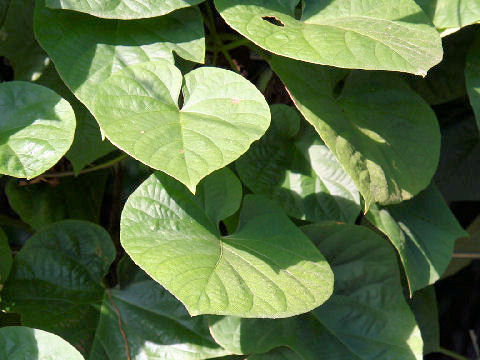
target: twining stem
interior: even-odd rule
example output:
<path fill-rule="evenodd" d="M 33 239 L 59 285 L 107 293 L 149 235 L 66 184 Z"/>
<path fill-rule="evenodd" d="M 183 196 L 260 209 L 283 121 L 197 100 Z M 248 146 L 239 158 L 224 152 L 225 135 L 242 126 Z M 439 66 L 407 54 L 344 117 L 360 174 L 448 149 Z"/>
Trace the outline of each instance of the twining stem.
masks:
<path fill-rule="evenodd" d="M 74 176 L 88 173 L 104 169 L 109 168 L 113 166 L 123 160 L 127 158 L 127 154 L 122 154 L 122 155 L 107 162 L 82 170 L 77 174 L 72 171 L 61 172 L 57 173 L 53 173 L 43 174 L 39 176 L 42 178 L 56 178 L 61 177 Z"/>
<path fill-rule="evenodd" d="M 480 253 L 478 252 L 459 252 L 457 253 L 453 253 L 452 257 L 458 259 L 480 259 Z"/>
<path fill-rule="evenodd" d="M 440 347 L 439 352 L 443 354 L 452 358 L 452 359 L 461 360 L 470 360 L 470 359 L 454 352 Z"/>

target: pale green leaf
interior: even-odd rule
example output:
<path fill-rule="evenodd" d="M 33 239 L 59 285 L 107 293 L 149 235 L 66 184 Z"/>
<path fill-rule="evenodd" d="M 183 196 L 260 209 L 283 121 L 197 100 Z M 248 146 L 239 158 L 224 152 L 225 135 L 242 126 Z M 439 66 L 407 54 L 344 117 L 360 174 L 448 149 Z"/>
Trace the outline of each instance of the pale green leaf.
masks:
<path fill-rule="evenodd" d="M 47 55 L 44 51 L 38 44 L 34 36 L 33 29 L 33 13 L 35 5 L 35 0 L 2 0 L 0 5 L 6 10 L 4 17 L 0 16 L 0 56 L 5 56 L 13 67 L 15 80 L 32 81 L 40 77 L 50 61 Z"/>
<path fill-rule="evenodd" d="M 0 358 L 7 360 L 66 360 L 84 360 L 80 353 L 70 344 L 58 336 L 41 330 L 18 326 L 5 327 L 0 329 Z"/>
<path fill-rule="evenodd" d="M 294 108 L 283 105 L 275 105 L 271 107 L 272 119 L 272 124 L 267 133 L 258 142 L 254 143 L 248 152 L 236 162 L 236 168 L 243 183 L 255 193 L 265 195 L 277 202 L 290 216 L 309 221 L 333 220 L 353 223 L 360 212 L 360 198 L 357 188 L 349 176 L 345 172 L 331 152 L 324 144 L 314 129 L 307 124 L 298 135 L 300 117 Z"/>
<path fill-rule="evenodd" d="M 117 19 L 135 19 L 155 17 L 167 14 L 175 10 L 186 7 L 198 4 L 205 0 L 92 0 L 46 0 L 47 6 L 51 8 L 72 10 L 87 13 L 99 17 Z"/>
<path fill-rule="evenodd" d="M 430 286 L 418 291 L 417 291 L 409 301 L 410 306 L 414 314 L 420 329 L 424 345 L 424 349 L 423 351 L 424 355 L 434 352 L 440 351 L 440 329 L 439 318 L 436 295 L 434 286 Z"/>
<path fill-rule="evenodd" d="M 312 0 L 302 1 L 304 8 L 298 20 L 294 14 L 297 1 L 247 0 L 215 0 L 216 7 L 226 22 L 234 29 L 261 47 L 279 55 L 308 62 L 345 68 L 400 71 L 426 76 L 427 71 L 442 60 L 442 49 L 439 35 L 419 6 L 412 0 L 332 0 L 327 2 Z"/>
<path fill-rule="evenodd" d="M 0 227 L 0 293 L 2 288 L 2 284 L 6 281 L 12 264 L 12 259 L 11 250 L 8 241 L 8 239 L 4 231 Z"/>
<path fill-rule="evenodd" d="M 431 186 L 414 198 L 403 203 L 382 208 L 374 205 L 366 215 L 369 220 L 388 237 L 397 250 L 405 270 L 411 293 L 437 281 L 446 269 L 451 259 L 455 240 L 467 235 L 447 206 L 440 193 L 434 186 Z"/>
<path fill-rule="evenodd" d="M 478 32 L 475 40 L 467 55 L 465 70 L 465 77 L 467 90 L 470 100 L 470 102 L 474 111 L 477 123 L 478 128 L 480 129 L 480 32 Z M 480 1 L 478 4 L 480 14 Z"/>
<path fill-rule="evenodd" d="M 76 125 L 74 111 L 68 102 L 51 90 L 42 86 L 27 82 L 15 81 L 0 84 L 0 173 L 11 176 L 29 179 L 41 174 L 56 164 L 67 151 L 72 143 Z"/>
<path fill-rule="evenodd" d="M 447 30 L 447 35 L 458 30 L 463 27 L 480 21 L 480 0 L 415 0 L 423 9 L 431 19 L 434 25 L 440 30 Z"/>
<path fill-rule="evenodd" d="M 208 217 L 209 213 L 203 208 L 203 195 L 194 196 L 180 183 L 160 173 L 156 173 L 149 178 L 130 196 L 123 210 L 121 222 L 121 242 L 126 251 L 138 265 L 185 304 L 190 314 L 228 314 L 246 317 L 284 317 L 306 312 L 320 305 L 330 296 L 332 289 L 332 273 L 324 258 L 312 244 L 279 208 L 265 198 L 251 195 L 244 198 L 239 225 L 236 233 L 221 237 L 216 220 Z M 211 174 L 219 188 L 229 188 L 224 185 L 230 181 L 224 171 Z"/>
<path fill-rule="evenodd" d="M 423 342 L 415 319 L 404 298 L 395 254 L 388 242 L 366 228 L 353 225 L 330 223 L 320 223 L 302 228 L 324 254 L 332 267 L 335 278 L 335 289 L 332 297 L 321 306 L 306 314 L 291 318 L 275 320 L 257 319 L 244 319 L 233 317 L 210 317 L 210 329 L 215 340 L 225 348 L 235 353 L 262 353 L 279 346 L 286 346 L 293 350 L 301 360 L 422 360 Z"/>
<path fill-rule="evenodd" d="M 393 74 L 355 71 L 346 77 L 344 86 L 339 96 L 335 96 L 335 86 L 343 73 L 339 70 L 300 62 L 274 56 L 271 61 L 272 67 L 285 84 L 296 105 L 308 121 L 312 124 L 354 182 L 365 200 L 367 209 L 374 202 L 385 204 L 397 203 L 412 197 L 428 186 L 437 167 L 440 150 L 440 131 L 435 115 L 430 107 L 398 77 Z"/>
<path fill-rule="evenodd" d="M 247 151 L 251 143 L 261 137 L 268 127 L 270 120 L 269 108 L 261 93 L 249 82 L 234 72 L 216 68 L 205 67 L 194 70 L 186 75 L 182 89 L 184 102 L 179 109 L 178 99 L 182 81 L 182 75 L 178 69 L 165 60 L 133 65 L 116 73 L 97 88 L 97 95 L 91 106 L 94 115 L 108 138 L 117 146 L 132 156 L 153 168 L 161 170 L 182 182 L 193 192 L 201 179 L 210 173 L 225 166 Z"/>
<path fill-rule="evenodd" d="M 64 177 L 58 179 L 58 183 L 52 184 L 44 182 L 35 184 L 19 184 L 17 180 L 11 179 L 5 187 L 5 191 L 12 209 L 19 215 L 22 220 L 36 230 L 55 222 L 66 219 L 84 220 L 99 223 L 100 211 L 109 171 L 100 171 L 91 174 L 87 174 L 76 177 Z"/>

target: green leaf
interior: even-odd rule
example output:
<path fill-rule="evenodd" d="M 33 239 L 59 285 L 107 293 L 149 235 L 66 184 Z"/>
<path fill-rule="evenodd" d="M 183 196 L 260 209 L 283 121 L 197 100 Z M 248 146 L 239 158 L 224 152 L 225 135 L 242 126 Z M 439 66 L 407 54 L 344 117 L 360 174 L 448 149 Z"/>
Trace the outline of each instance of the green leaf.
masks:
<path fill-rule="evenodd" d="M 66 86 L 60 78 L 52 63 L 46 69 L 43 74 L 37 82 L 41 85 L 45 86 L 55 91 L 67 100 L 71 104 L 76 116 L 77 124 L 75 135 L 72 145 L 65 156 L 71 162 L 74 172 L 77 174 L 87 165 L 107 154 L 116 148 L 107 140 L 103 139 L 97 122 L 87 109 L 72 93 Z"/>
<path fill-rule="evenodd" d="M 27 359 L 36 360 L 62 360 L 66 359 L 73 360 L 84 360 L 80 353 L 70 344 L 58 336 L 41 330 L 18 326 L 5 327 L 0 329 L 0 358 L 11 360 L 23 360 Z"/>
<path fill-rule="evenodd" d="M 390 0 L 372 1 L 352 0 L 348 1 L 333 0 L 326 3 L 313 0 L 303 0 L 303 10 L 298 20 L 294 13 L 298 1 L 242 0 L 215 0 L 216 7 L 226 22 L 234 29 L 261 47 L 279 55 L 308 62 L 345 68 L 357 68 L 361 69 L 401 71 L 425 76 L 428 70 L 442 60 L 442 49 L 439 33 L 431 26 L 428 18 L 413 0 Z"/>
<path fill-rule="evenodd" d="M 477 0 L 415 0 L 423 9 L 431 19 L 436 27 L 441 30 L 449 30 L 446 35 L 458 30 L 463 27 L 474 23 L 480 21 L 480 2 Z"/>
<path fill-rule="evenodd" d="M 0 173 L 16 177 L 29 179 L 41 174 L 53 166 L 67 151 L 72 144 L 75 128 L 75 114 L 69 103 L 53 91 L 42 86 L 31 83 L 16 81 L 14 82 L 0 83 Z"/>
<path fill-rule="evenodd" d="M 167 14 L 175 10 L 186 7 L 198 4 L 205 0 L 96 0 L 92 1 L 88 0 L 46 0 L 47 7 L 57 9 L 67 9 L 90 14 L 101 18 L 124 19 L 135 19 L 155 17 Z"/>
<path fill-rule="evenodd" d="M 360 212 L 360 198 L 357 188 L 330 151 L 310 126 L 297 135 L 300 123 L 300 117 L 294 108 L 283 105 L 273 105 L 271 109 L 272 117 L 272 124 L 266 134 L 258 142 L 254 143 L 248 152 L 236 162 L 236 169 L 243 183 L 255 193 L 265 195 L 280 205 L 290 216 L 300 219 L 311 221 L 333 220 L 353 223 Z"/>
<path fill-rule="evenodd" d="M 4 231 L 0 227 L 0 293 L 3 285 L 9 274 L 12 263 L 12 258 L 10 246 L 9 247 L 8 239 Z"/>
<path fill-rule="evenodd" d="M 158 18 L 125 22 L 114 20 L 99 20 L 85 15 L 71 14 L 44 9 L 39 2 L 36 15 L 36 34 L 42 45 L 52 57 L 61 77 L 74 93 L 89 109 L 98 121 L 103 132 L 116 146 L 153 168 L 161 170 L 183 182 L 194 192 L 196 185 L 203 177 L 233 161 L 246 151 L 252 142 L 260 137 L 268 126 L 270 116 L 267 104 L 259 91 L 241 76 L 225 70 L 210 68 L 196 69 L 185 76 L 183 90 L 183 106 L 178 107 L 182 77 L 180 71 L 173 66 L 172 50 L 187 60 L 202 62 L 205 50 L 202 20 L 198 9 L 189 8 Z M 80 62 L 89 66 L 71 66 Z M 70 48 L 73 40 L 75 48 Z"/>
<path fill-rule="evenodd" d="M 11 64 L 14 70 L 14 79 L 19 80 L 32 81 L 40 77 L 50 61 L 47 55 L 44 51 L 38 44 L 34 36 L 33 29 L 33 12 L 35 5 L 35 0 L 0 0 L 0 6 L 6 11 L 4 15 L 0 14 L 0 56 L 5 56 Z"/>
<path fill-rule="evenodd" d="M 431 186 L 411 200 L 395 205 L 382 208 L 372 207 L 366 215 L 371 222 L 388 237 L 398 251 L 404 268 L 411 293 L 432 284 L 438 280 L 446 269 L 450 261 L 456 239 L 467 235 L 447 206 L 440 193 L 434 186 Z"/>
<path fill-rule="evenodd" d="M 255 354 L 248 357 L 247 360 L 297 360 L 301 359 L 297 354 L 288 348 L 284 347 L 280 347 L 282 348 L 277 348 L 267 353 L 263 354 Z"/>
<path fill-rule="evenodd" d="M 194 196 L 181 184 L 158 172 L 147 179 L 129 198 L 123 210 L 121 221 L 121 243 L 125 250 L 138 265 L 184 303 L 190 314 L 228 314 L 246 317 L 285 317 L 308 311 L 320 305 L 330 296 L 332 289 L 332 273 L 324 258 L 312 244 L 279 208 L 265 198 L 257 196 L 245 196 L 238 229 L 234 234 L 222 237 L 219 231 L 217 218 L 228 214 L 233 208 L 214 215 L 208 210 L 221 203 L 220 197 L 208 197 L 213 202 L 205 208 L 205 197 L 201 195 Z M 235 189 L 227 184 L 231 183 L 230 171 L 226 168 L 211 175 L 205 182 L 236 193 Z M 204 186 L 200 184 L 200 193 L 204 191 Z M 232 193 L 224 197 L 234 198 Z"/>
<path fill-rule="evenodd" d="M 373 203 L 390 204 L 409 199 L 428 186 L 437 167 L 440 149 L 440 135 L 438 123 L 432 109 L 398 77 L 388 73 L 360 72 L 353 72 L 345 79 L 345 83 L 340 95 L 335 96 L 337 82 L 344 76 L 344 71 L 300 62 L 274 56 L 271 61 L 272 67 L 285 84 L 296 105 L 308 121 L 312 124 L 343 167 L 353 180 L 365 200 L 367 209 Z"/>
<path fill-rule="evenodd" d="M 423 351 L 424 355 L 434 352 L 438 352 L 440 349 L 440 329 L 438 311 L 435 290 L 434 286 L 430 286 L 414 293 L 412 300 L 411 298 L 409 302 L 411 308 L 419 325 L 424 345 L 424 349 Z"/>
<path fill-rule="evenodd" d="M 161 359 L 184 360 L 195 360 L 215 358 L 229 353 L 214 342 L 208 330 L 207 320 L 203 317 L 191 318 L 182 304 L 158 284 L 150 279 L 133 283 L 123 290 L 107 290 L 100 311 L 101 315 L 95 334 L 95 340 L 88 360 L 102 360 L 106 359 L 127 360 L 152 360 Z M 120 320 L 125 337 L 118 330 Z M 129 343 L 127 349 L 125 340 Z"/>
<path fill-rule="evenodd" d="M 16 255 L 10 275 L 2 293 L 3 309 L 21 314 L 22 324 L 52 332 L 66 339 L 83 352 L 91 346 L 99 315 L 98 308 L 102 302 L 104 291 L 102 280 L 115 257 L 115 250 L 108 234 L 103 228 L 87 222 L 74 220 L 67 220 L 48 226 L 31 237 L 21 251 Z"/>
<path fill-rule="evenodd" d="M 472 107 L 474 111 L 476 118 L 478 128 L 480 129 L 480 32 L 477 32 L 476 38 L 467 55 L 465 70 L 465 76 L 467 89 Z M 479 16 L 480 19 L 480 1 L 478 4 Z"/>
<path fill-rule="evenodd" d="M 184 77 L 185 84 L 182 88 L 184 103 L 180 110 L 177 104 L 182 80 L 181 72 L 168 62 L 160 60 L 131 66 L 114 74 L 99 87 L 97 95 L 92 105 L 92 111 L 107 137 L 117 146 L 132 156 L 153 168 L 161 170 L 185 184 L 193 193 L 201 179 L 212 172 L 227 165 L 248 150 L 251 143 L 261 137 L 268 127 L 270 120 L 269 108 L 261 93 L 249 82 L 239 75 L 227 70 L 205 67 L 194 70 Z"/>
<path fill-rule="evenodd" d="M 324 254 L 331 265 L 335 276 L 335 289 L 331 298 L 321 306 L 309 313 L 296 317 L 276 320 L 254 319 L 243 319 L 234 317 L 210 318 L 211 332 L 216 341 L 225 348 L 235 353 L 262 353 L 279 346 L 286 346 L 293 350 L 302 360 L 338 360 L 343 359 L 374 360 L 422 359 L 422 349 L 423 345 L 418 326 L 403 296 L 395 253 L 389 244 L 373 232 L 363 227 L 353 225 L 330 223 L 308 225 L 302 228 Z"/>
<path fill-rule="evenodd" d="M 5 190 L 11 207 L 18 214 L 22 220 L 36 230 L 55 222 L 66 219 L 84 220 L 99 223 L 100 211 L 109 171 L 102 171 L 75 177 L 69 177 L 59 178 L 57 183 L 42 183 L 22 185 L 13 179 L 8 182 Z"/>

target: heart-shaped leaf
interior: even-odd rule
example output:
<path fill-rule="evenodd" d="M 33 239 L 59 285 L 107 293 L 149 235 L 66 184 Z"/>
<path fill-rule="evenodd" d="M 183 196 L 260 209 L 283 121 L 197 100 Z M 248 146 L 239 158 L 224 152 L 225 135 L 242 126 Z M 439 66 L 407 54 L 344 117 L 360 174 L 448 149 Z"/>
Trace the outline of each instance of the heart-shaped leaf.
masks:
<path fill-rule="evenodd" d="M 0 173 L 16 177 L 29 179 L 41 174 L 56 164 L 67 151 L 72 143 L 76 125 L 74 112 L 69 103 L 51 90 L 42 86 L 27 82 L 15 81 L 0 84 Z"/>
<path fill-rule="evenodd" d="M 422 360 L 423 342 L 413 314 L 403 296 L 396 256 L 390 244 L 370 230 L 360 226 L 334 223 L 319 223 L 302 228 L 324 254 L 332 267 L 335 278 L 335 289 L 332 297 L 321 306 L 306 314 L 285 319 L 270 320 L 264 319 L 244 319 L 236 317 L 210 317 L 210 330 L 216 341 L 228 350 L 238 354 L 263 353 L 279 346 L 286 346 L 293 350 L 301 360 L 341 360 L 345 359 L 366 360 Z"/>
<path fill-rule="evenodd" d="M 475 113 L 478 129 L 480 129 L 480 36 L 477 31 L 477 36 L 470 49 L 467 55 L 465 70 L 465 76 L 467 89 L 469 96 L 470 102 Z M 479 19 L 480 17 L 480 3 L 478 4 L 479 12 Z"/>
<path fill-rule="evenodd" d="M 117 19 L 135 19 L 155 17 L 167 14 L 175 10 L 186 7 L 198 4 L 205 0 L 92 0 L 46 0 L 47 7 L 58 9 L 67 9 L 87 13 L 99 17 Z"/>
<path fill-rule="evenodd" d="M 247 151 L 251 143 L 261 137 L 268 127 L 270 120 L 269 108 L 261 93 L 249 82 L 239 75 L 227 70 L 205 67 L 194 70 L 185 76 L 185 84 L 182 89 L 184 103 L 180 110 L 177 102 L 182 81 L 182 75 L 178 69 L 165 60 L 159 61 L 133 65 L 114 74 L 97 88 L 97 94 L 91 105 L 92 111 L 107 137 L 117 146 L 132 156 L 153 168 L 161 170 L 182 182 L 193 192 L 201 179 L 210 173 L 225 166 Z"/>
<path fill-rule="evenodd" d="M 203 195 L 204 188 L 236 189 L 238 181 L 226 167 L 208 177 L 200 186 L 199 195 L 193 196 L 182 184 L 160 173 L 153 174 L 130 196 L 123 210 L 121 222 L 121 243 L 131 258 L 155 280 L 164 286 L 184 304 L 192 315 L 208 314 L 230 314 L 245 317 L 284 317 L 306 312 L 320 305 L 330 296 L 332 289 L 332 273 L 324 258 L 312 244 L 279 208 L 265 198 L 251 195 L 244 198 L 239 227 L 233 235 L 221 236 L 217 220 L 231 214 L 233 208 L 213 216 L 209 210 L 222 203 L 220 196 L 210 198 Z M 227 194 L 223 196 L 233 202 L 233 196 Z M 239 191 L 235 203 L 241 203 Z M 205 207 L 205 199 L 214 202 Z"/>
<path fill-rule="evenodd" d="M 435 114 L 422 98 L 414 92 L 398 77 L 390 74 L 356 71 L 347 76 L 340 95 L 336 95 L 338 83 L 345 73 L 339 70 L 300 62 L 274 56 L 270 64 L 286 85 L 295 104 L 305 117 L 313 126 L 353 180 L 365 200 L 367 209 L 374 202 L 385 204 L 397 203 L 411 198 L 429 185 L 437 166 L 440 152 L 440 132 Z"/>
<path fill-rule="evenodd" d="M 412 199 L 399 204 L 386 207 L 373 206 L 365 216 L 388 237 L 399 253 L 407 278 L 411 293 L 432 284 L 439 279 L 449 264 L 452 254 L 455 240 L 467 235 L 450 210 L 437 189 L 432 185 Z"/>
<path fill-rule="evenodd" d="M 80 353 L 70 344 L 58 336 L 41 330 L 20 326 L 12 326 L 10 327 L 4 327 L 0 329 L 0 358 L 7 360 L 23 360 L 27 359 L 44 360 L 62 360 L 66 359 L 73 360 L 84 360 Z"/>
<path fill-rule="evenodd" d="M 236 169 L 243 183 L 255 193 L 265 195 L 277 202 L 289 216 L 309 221 L 318 221 L 333 220 L 353 223 L 360 212 L 360 195 L 353 181 L 345 172 L 334 156 L 310 125 L 302 123 L 302 128 L 299 134 L 300 116 L 294 108 L 283 105 L 275 105 L 271 107 L 272 119 L 272 124 L 266 134 L 259 141 L 254 143 L 248 152 L 236 162 Z"/>
<path fill-rule="evenodd" d="M 326 2 L 314 0 L 302 1 L 303 5 L 301 15 L 295 10 L 298 0 L 281 1 L 261 0 L 215 0 L 216 7 L 226 22 L 237 31 L 258 45 L 276 54 L 308 62 L 345 68 L 401 71 L 425 76 L 428 69 L 441 61 L 443 52 L 439 35 L 419 6 L 412 0 L 383 0 L 366 2 L 362 0 L 333 0 Z"/>

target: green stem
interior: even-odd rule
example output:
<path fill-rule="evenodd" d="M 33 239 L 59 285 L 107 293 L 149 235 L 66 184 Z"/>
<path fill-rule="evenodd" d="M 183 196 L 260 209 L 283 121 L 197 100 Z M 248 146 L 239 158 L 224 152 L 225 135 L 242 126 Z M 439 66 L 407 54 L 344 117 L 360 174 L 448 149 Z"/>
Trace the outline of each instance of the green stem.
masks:
<path fill-rule="evenodd" d="M 459 360 L 472 360 L 468 358 L 454 352 L 441 347 L 440 346 L 439 352 L 454 359 Z"/>
<path fill-rule="evenodd" d="M 123 160 L 127 158 L 127 154 L 122 154 L 122 155 L 109 161 L 105 163 L 88 168 L 81 171 L 77 174 L 72 171 L 61 172 L 57 173 L 51 173 L 40 175 L 40 177 L 45 178 L 54 178 L 80 175 L 96 171 L 108 168 L 113 166 Z"/>
<path fill-rule="evenodd" d="M 228 51 L 239 47 L 247 45 L 249 42 L 249 40 L 245 38 L 239 40 L 233 41 L 230 43 L 226 44 L 222 46 L 222 50 Z"/>

